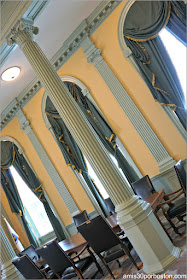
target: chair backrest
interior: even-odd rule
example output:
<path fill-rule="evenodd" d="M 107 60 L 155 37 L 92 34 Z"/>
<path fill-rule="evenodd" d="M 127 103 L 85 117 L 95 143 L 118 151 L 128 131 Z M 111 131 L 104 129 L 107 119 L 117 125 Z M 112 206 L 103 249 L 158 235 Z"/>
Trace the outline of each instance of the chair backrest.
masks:
<path fill-rule="evenodd" d="M 116 245 L 121 244 L 121 242 L 107 222 L 100 214 L 92 219 L 78 226 L 78 231 L 80 232 L 87 242 L 97 254 L 98 254 L 115 246 Z"/>
<path fill-rule="evenodd" d="M 137 181 L 132 183 L 132 187 L 135 193 L 136 194 L 143 199 L 147 197 L 153 193 L 156 192 L 154 188 L 148 175 L 147 175 L 142 178 L 138 180 Z"/>
<path fill-rule="evenodd" d="M 186 195 L 186 172 L 183 165 L 181 160 L 179 160 L 174 166 L 175 171 L 178 178 L 180 184 Z"/>
<path fill-rule="evenodd" d="M 14 265 L 21 273 L 26 279 L 46 279 L 45 275 L 41 272 L 34 262 L 26 255 L 24 255 L 20 257 L 12 261 L 12 262 Z"/>
<path fill-rule="evenodd" d="M 74 222 L 76 226 L 76 227 L 88 220 L 89 220 L 88 214 L 86 210 L 83 210 L 82 212 L 74 216 L 73 217 Z"/>
<path fill-rule="evenodd" d="M 36 262 L 39 258 L 39 257 L 35 250 L 35 247 L 31 244 L 30 246 L 25 249 L 21 252 L 19 252 L 19 256 L 27 255 L 33 262 Z"/>
<path fill-rule="evenodd" d="M 105 203 L 111 215 L 115 213 L 115 207 L 111 199 L 110 198 L 109 196 L 106 200 L 105 198 Z"/>
<path fill-rule="evenodd" d="M 54 241 L 49 242 L 46 244 L 37 249 L 38 254 L 41 256 L 50 267 L 54 273 L 58 273 L 59 274 L 63 272 L 67 267 L 72 266 L 74 265 L 70 258 L 68 256 L 58 244 L 56 240 L 52 240 Z"/>

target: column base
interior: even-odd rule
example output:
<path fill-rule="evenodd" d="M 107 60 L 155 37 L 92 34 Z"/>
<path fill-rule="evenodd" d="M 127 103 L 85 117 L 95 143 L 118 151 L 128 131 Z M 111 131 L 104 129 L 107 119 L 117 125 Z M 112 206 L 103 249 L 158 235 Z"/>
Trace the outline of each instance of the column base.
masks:
<path fill-rule="evenodd" d="M 145 265 L 143 265 L 143 269 L 145 273 L 149 274 L 153 274 L 161 272 L 163 272 L 169 268 L 180 256 L 181 252 L 180 248 L 174 247 L 170 255 L 165 258 L 164 260 L 157 264 L 150 265 L 149 267 Z"/>
<path fill-rule="evenodd" d="M 129 201 L 116 206 L 116 210 L 119 224 L 126 234 L 143 263 L 143 268 L 144 272 L 151 274 L 155 273 L 164 272 L 180 255 L 180 249 L 174 246 L 158 221 L 151 208 L 149 204 L 144 201 L 139 199 L 137 196 L 133 196 Z"/>
<path fill-rule="evenodd" d="M 176 162 L 173 158 L 169 157 L 168 157 L 162 161 L 158 163 L 158 165 L 160 172 L 163 172 L 171 168 L 173 168 L 173 167 L 176 163 Z"/>
<path fill-rule="evenodd" d="M 2 280 L 5 279 L 19 279 L 21 280 L 25 279 L 22 274 L 18 271 L 12 263 L 10 260 L 9 262 L 6 262 L 8 263 L 2 265 L 2 274 L 1 278 Z"/>

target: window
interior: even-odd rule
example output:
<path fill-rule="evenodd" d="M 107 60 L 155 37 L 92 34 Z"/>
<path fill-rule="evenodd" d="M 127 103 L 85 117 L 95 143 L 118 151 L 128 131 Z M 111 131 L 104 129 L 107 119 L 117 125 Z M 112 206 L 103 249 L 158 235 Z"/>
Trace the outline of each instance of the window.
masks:
<path fill-rule="evenodd" d="M 24 207 L 25 209 L 25 213 L 29 221 L 31 222 L 31 227 L 36 228 L 39 234 L 40 235 L 36 237 L 40 237 L 45 235 L 53 231 L 52 225 L 51 224 L 45 211 L 43 204 L 29 188 L 25 183 L 21 177 L 13 166 L 11 166 L 10 169 L 11 172 L 14 180 L 16 184 L 18 191 Z M 33 221 L 34 225 L 32 225 Z"/>
<path fill-rule="evenodd" d="M 109 196 L 106 191 L 102 184 L 101 183 L 99 179 L 91 166 L 86 158 L 84 157 L 88 170 L 88 172 L 90 176 L 96 185 L 96 186 L 98 189 L 104 200 L 105 199 L 109 197 Z"/>
<path fill-rule="evenodd" d="M 186 49 L 185 45 L 184 45 L 174 36 L 165 28 L 159 33 L 159 35 L 169 55 L 177 73 L 179 79 L 184 93 L 186 94 Z"/>
<path fill-rule="evenodd" d="M 109 196 L 99 179 L 91 166 L 88 161 L 85 157 L 84 155 L 84 157 L 88 170 L 88 172 L 90 176 L 96 185 L 96 186 L 101 194 L 104 200 L 105 199 L 109 197 Z M 120 167 L 119 169 L 118 163 L 114 156 L 113 157 L 110 153 L 109 155 L 114 163 L 118 168 L 122 176 L 125 180 L 126 181 L 128 182 L 122 170 L 121 169 Z"/>

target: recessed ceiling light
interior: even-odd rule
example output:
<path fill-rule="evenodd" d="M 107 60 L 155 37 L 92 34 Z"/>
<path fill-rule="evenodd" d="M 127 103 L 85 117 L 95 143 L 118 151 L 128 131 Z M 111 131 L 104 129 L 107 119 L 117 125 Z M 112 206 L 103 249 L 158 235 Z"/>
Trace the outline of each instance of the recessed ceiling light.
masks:
<path fill-rule="evenodd" d="M 14 80 L 19 76 L 20 72 L 20 68 L 16 66 L 15 67 L 11 67 L 5 70 L 1 75 L 1 79 L 5 81 L 10 81 Z"/>

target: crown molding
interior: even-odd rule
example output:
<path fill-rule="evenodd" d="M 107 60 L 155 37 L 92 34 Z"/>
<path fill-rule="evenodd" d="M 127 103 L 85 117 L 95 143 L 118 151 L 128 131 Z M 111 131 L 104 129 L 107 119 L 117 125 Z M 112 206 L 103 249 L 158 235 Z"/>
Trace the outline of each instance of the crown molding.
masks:
<path fill-rule="evenodd" d="M 102 1 L 96 9 L 92 12 L 88 18 L 83 21 L 67 39 L 59 50 L 54 56 L 51 61 L 56 71 L 61 68 L 63 64 L 65 64 L 68 59 L 79 49 L 83 40 L 89 35 L 93 34 L 95 31 L 103 22 L 115 9 L 122 1 L 106 1 Z M 32 98 L 42 87 L 40 82 L 37 77 L 19 94 L 19 96 L 14 100 L 3 110 L 1 118 L 1 129 L 3 129 L 15 116 L 17 112 L 20 108 L 21 105 L 22 109 Z"/>
<path fill-rule="evenodd" d="M 47 5 L 49 2 L 49 0 L 45 0 L 37 1 L 39 0 L 29 1 L 10 1 L 6 0 L 1 9 L 1 13 L 3 16 L 3 18 L 1 26 L 1 51 L 0 55 L 1 59 L 1 67 L 5 62 L 12 52 L 16 47 L 16 45 L 8 46 L 6 42 L 7 35 L 9 34 L 11 28 L 15 25 L 18 20 L 21 20 L 21 18 L 28 19 L 35 21 Z"/>

